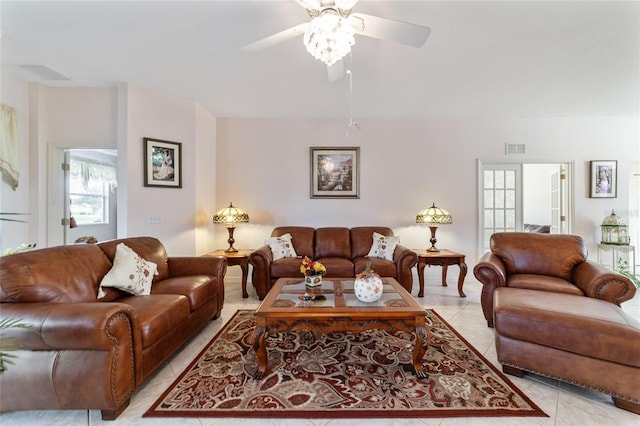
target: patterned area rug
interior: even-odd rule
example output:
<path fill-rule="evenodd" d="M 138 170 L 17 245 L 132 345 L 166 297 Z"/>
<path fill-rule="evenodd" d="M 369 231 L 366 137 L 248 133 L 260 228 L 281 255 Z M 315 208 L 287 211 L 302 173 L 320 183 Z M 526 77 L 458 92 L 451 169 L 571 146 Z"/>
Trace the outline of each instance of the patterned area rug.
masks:
<path fill-rule="evenodd" d="M 251 343 L 255 323 L 252 310 L 239 310 L 189 366 L 143 416 L 148 417 L 249 417 L 332 418 L 399 417 L 547 416 L 537 406 L 432 310 L 427 311 L 427 324 L 431 332 L 428 349 L 422 361 L 428 378 L 419 379 L 415 376 L 412 363 L 413 334 L 401 332 L 392 335 L 377 330 L 355 334 L 348 333 L 318 334 L 308 331 L 276 334 L 268 337 L 269 366 L 264 379 L 255 381 L 252 376 L 257 367 L 257 359 Z"/>

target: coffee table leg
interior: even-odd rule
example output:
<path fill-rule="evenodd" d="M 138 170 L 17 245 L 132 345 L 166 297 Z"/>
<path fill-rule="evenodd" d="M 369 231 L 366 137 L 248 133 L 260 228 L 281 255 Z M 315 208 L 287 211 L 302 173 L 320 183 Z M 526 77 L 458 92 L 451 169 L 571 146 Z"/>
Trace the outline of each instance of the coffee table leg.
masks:
<path fill-rule="evenodd" d="M 425 326 L 416 326 L 416 341 L 413 352 L 413 362 L 414 368 L 416 372 L 416 376 L 420 378 L 426 378 L 427 376 L 423 369 L 422 364 L 422 359 L 428 347 L 428 336 L 427 331 Z"/>
<path fill-rule="evenodd" d="M 253 345 L 258 361 L 258 368 L 254 374 L 254 379 L 262 379 L 266 373 L 268 361 L 265 338 L 267 334 L 266 331 L 266 327 L 262 326 L 257 326 L 255 332 L 254 341 Z"/>

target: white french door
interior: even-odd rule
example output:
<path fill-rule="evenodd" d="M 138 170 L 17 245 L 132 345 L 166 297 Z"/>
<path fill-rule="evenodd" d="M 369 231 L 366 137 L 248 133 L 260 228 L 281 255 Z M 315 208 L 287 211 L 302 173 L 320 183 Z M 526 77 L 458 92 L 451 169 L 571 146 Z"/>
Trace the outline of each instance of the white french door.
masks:
<path fill-rule="evenodd" d="M 543 203 L 549 207 L 543 207 L 547 219 L 539 225 L 550 224 L 551 233 L 571 234 L 573 212 L 572 208 L 573 202 L 572 163 L 506 163 L 478 161 L 478 198 L 479 202 L 478 217 L 478 242 L 479 254 L 489 251 L 490 236 L 495 232 L 522 231 L 525 211 L 531 216 L 531 208 L 539 209 Z M 530 173 L 531 166 L 527 168 L 526 178 L 537 187 L 543 187 L 541 196 L 551 203 L 529 202 L 528 207 L 524 206 L 523 199 L 530 199 L 533 195 L 524 193 L 524 187 L 531 188 L 530 184 L 522 185 L 525 178 L 524 165 L 530 166 L 537 164 L 545 165 L 547 171 L 550 166 L 554 168 L 552 173 L 540 177 L 540 173 Z M 536 182 L 546 182 L 540 185 Z"/>
<path fill-rule="evenodd" d="M 480 172 L 479 181 L 480 185 L 479 204 L 480 253 L 489 250 L 489 244 L 490 236 L 494 233 L 522 230 L 522 164 L 492 163 L 480 163 L 479 172 Z"/>

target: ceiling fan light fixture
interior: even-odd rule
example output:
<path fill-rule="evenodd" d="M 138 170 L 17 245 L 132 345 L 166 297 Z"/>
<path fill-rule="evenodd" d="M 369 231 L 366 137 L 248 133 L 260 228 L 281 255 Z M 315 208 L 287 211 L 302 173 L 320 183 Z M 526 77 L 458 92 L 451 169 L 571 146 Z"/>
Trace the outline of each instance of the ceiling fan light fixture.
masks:
<path fill-rule="evenodd" d="M 321 15 L 312 19 L 305 32 L 303 40 L 308 52 L 313 56 L 330 66 L 345 56 L 351 51 L 351 47 L 355 42 L 355 31 L 347 19 L 341 17 L 335 10 L 329 9 L 325 9 Z"/>

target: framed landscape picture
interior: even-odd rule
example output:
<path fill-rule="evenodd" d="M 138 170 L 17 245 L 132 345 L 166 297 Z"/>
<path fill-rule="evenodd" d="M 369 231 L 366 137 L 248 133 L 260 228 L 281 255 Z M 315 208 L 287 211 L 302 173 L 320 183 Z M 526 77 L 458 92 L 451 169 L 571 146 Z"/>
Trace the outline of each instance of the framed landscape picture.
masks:
<path fill-rule="evenodd" d="M 359 198 L 359 191 L 360 147 L 310 147 L 310 187 L 311 198 Z"/>
<path fill-rule="evenodd" d="M 617 161 L 590 161 L 590 198 L 617 198 Z"/>
<path fill-rule="evenodd" d="M 181 143 L 148 138 L 143 138 L 144 154 L 144 187 L 157 187 L 178 188 L 182 188 L 181 163 Z"/>

